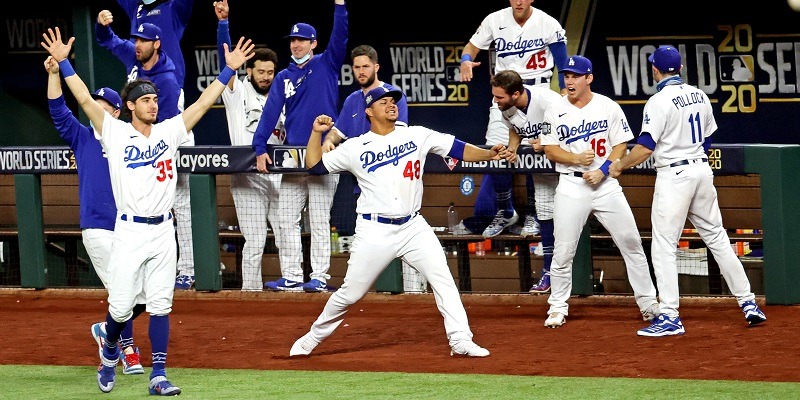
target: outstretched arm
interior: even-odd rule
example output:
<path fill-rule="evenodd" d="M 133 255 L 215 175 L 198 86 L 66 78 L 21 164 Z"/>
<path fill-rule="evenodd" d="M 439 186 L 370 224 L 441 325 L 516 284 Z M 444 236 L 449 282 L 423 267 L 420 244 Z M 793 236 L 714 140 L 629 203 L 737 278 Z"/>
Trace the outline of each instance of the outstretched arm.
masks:
<path fill-rule="evenodd" d="M 654 151 L 640 144 L 636 144 L 627 155 L 621 158 L 617 158 L 611 165 L 609 168 L 609 175 L 615 178 L 617 177 L 625 170 L 636 166 L 647 160 L 652 154 Z"/>
<path fill-rule="evenodd" d="M 44 40 L 41 45 L 58 63 L 59 67 L 67 85 L 80 106 L 94 126 L 97 133 L 102 135 L 102 126 L 105 115 L 105 111 L 98 103 L 94 101 L 86 85 L 82 80 L 75 72 L 68 59 L 75 38 L 71 36 L 66 44 L 62 41 L 60 30 L 57 26 L 54 31 L 51 27 L 42 35 Z"/>
<path fill-rule="evenodd" d="M 229 15 L 229 8 L 227 0 L 221 0 L 213 3 L 215 13 L 218 19 L 217 38 L 217 43 L 220 66 L 225 65 L 224 51 L 223 44 L 227 44 L 229 48 L 233 45 L 230 38 L 228 17 Z M 236 76 L 235 74 L 228 82 L 224 82 L 231 91 L 234 87 L 234 80 Z"/>
<path fill-rule="evenodd" d="M 220 73 L 217 79 L 212 82 L 203 92 L 195 103 L 188 107 L 182 114 L 187 131 L 192 129 L 202 117 L 210 108 L 218 97 L 222 94 L 226 84 L 236 73 L 235 71 L 243 65 L 246 61 L 254 56 L 253 50 L 255 46 L 250 39 L 245 40 L 242 36 L 235 47 L 231 52 L 227 44 L 223 44 L 225 54 L 226 66 Z"/>

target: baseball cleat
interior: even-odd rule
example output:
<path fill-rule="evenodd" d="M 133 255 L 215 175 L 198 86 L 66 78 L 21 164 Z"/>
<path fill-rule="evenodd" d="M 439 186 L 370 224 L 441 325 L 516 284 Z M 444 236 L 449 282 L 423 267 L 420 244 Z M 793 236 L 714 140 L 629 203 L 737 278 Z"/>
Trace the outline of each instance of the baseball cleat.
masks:
<path fill-rule="evenodd" d="M 173 384 L 167 380 L 165 376 L 158 376 L 151 378 L 149 385 L 149 395 L 172 396 L 176 396 L 181 393 L 181 389 Z"/>
<path fill-rule="evenodd" d="M 540 228 L 539 224 L 533 216 L 528 215 L 525 218 L 524 224 L 522 229 L 519 234 L 524 237 L 535 236 L 540 235 Z"/>
<path fill-rule="evenodd" d="M 746 320 L 750 326 L 754 326 L 766 321 L 766 316 L 760 309 L 753 299 L 740 304 L 745 316 Z"/>
<path fill-rule="evenodd" d="M 101 361 L 103 356 L 103 349 L 105 345 L 106 339 L 106 322 L 99 322 L 101 323 L 96 323 L 92 325 L 91 329 L 91 333 L 98 345 L 98 353 Z"/>
<path fill-rule="evenodd" d="M 278 280 L 274 281 L 269 281 L 264 284 L 264 288 L 268 290 L 278 291 L 301 292 L 303 291 L 303 282 L 299 281 L 294 281 L 283 278 L 279 278 Z"/>
<path fill-rule="evenodd" d="M 290 350 L 290 357 L 299 356 L 308 356 L 315 348 L 320 342 L 313 338 L 310 331 L 296 341 L 292 346 Z"/>
<path fill-rule="evenodd" d="M 508 227 L 514 224 L 518 221 L 519 217 L 516 211 L 512 211 L 512 215 L 509 217 L 505 217 L 505 210 L 500 209 L 488 227 L 483 231 L 482 236 L 486 238 L 494 237 L 500 234 L 504 230 Z"/>
<path fill-rule="evenodd" d="M 127 354 L 122 353 L 120 357 L 123 367 L 123 374 L 127 375 L 140 374 L 144 374 L 144 369 L 142 365 L 141 365 L 139 349 L 138 347 L 133 347 L 133 353 Z"/>
<path fill-rule="evenodd" d="M 530 288 L 529 293 L 536 294 L 540 294 L 549 292 L 551 287 L 550 281 L 550 277 L 549 273 L 544 273 L 537 284 L 534 285 Z"/>
<path fill-rule="evenodd" d="M 187 290 L 191 289 L 195 281 L 195 275 L 185 275 L 181 274 L 176 277 L 175 284 L 175 290 Z"/>
<path fill-rule="evenodd" d="M 652 321 L 661 314 L 660 309 L 659 303 L 656 302 L 647 307 L 645 310 L 641 311 L 642 317 L 644 321 L 652 322 Z"/>
<path fill-rule="evenodd" d="M 453 356 L 482 357 L 486 357 L 490 355 L 490 352 L 486 349 L 481 347 L 475 343 L 471 340 L 462 340 L 451 346 L 451 351 L 450 355 Z"/>
<path fill-rule="evenodd" d="M 116 374 L 115 369 L 118 362 L 119 353 L 117 348 L 117 353 L 112 355 L 106 356 L 105 352 L 101 349 L 100 362 L 97 372 L 97 382 L 100 390 L 105 393 L 111 392 L 115 384 L 115 376 Z"/>
<path fill-rule="evenodd" d="M 312 279 L 307 283 L 303 284 L 302 287 L 305 292 L 335 292 L 338 288 L 328 285 L 321 281 L 316 279 Z"/>
<path fill-rule="evenodd" d="M 554 312 L 549 314 L 544 324 L 545 327 L 553 328 L 557 328 L 561 326 L 565 323 L 565 315 L 557 312 Z"/>
<path fill-rule="evenodd" d="M 637 331 L 637 336 L 658 337 L 676 335 L 681 335 L 685 333 L 685 330 L 679 317 L 679 316 L 671 317 L 665 314 L 659 314 L 653 321 L 649 327 Z"/>

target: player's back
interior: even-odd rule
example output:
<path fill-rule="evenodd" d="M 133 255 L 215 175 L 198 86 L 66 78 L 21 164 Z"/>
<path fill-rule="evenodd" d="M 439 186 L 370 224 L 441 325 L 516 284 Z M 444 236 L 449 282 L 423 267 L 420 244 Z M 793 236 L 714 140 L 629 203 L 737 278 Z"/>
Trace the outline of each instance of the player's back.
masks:
<path fill-rule="evenodd" d="M 706 137 L 711 135 L 717 128 L 710 101 L 706 94 L 696 87 L 686 84 L 673 84 L 664 86 L 662 90 L 651 97 L 645 106 L 642 132 L 648 132 L 656 143 L 654 154 L 655 166 L 660 167 L 677 161 L 703 157 L 705 153 L 703 146 Z"/>

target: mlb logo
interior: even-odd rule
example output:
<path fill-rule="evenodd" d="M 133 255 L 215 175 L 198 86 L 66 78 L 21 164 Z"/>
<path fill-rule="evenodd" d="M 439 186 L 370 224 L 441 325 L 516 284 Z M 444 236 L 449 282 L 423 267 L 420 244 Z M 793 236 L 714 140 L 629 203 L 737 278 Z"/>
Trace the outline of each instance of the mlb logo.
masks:
<path fill-rule="evenodd" d="M 302 162 L 298 149 L 273 149 L 272 156 L 273 166 L 279 169 L 297 169 L 302 168 L 304 163 Z"/>
<path fill-rule="evenodd" d="M 751 82 L 755 80 L 754 72 L 755 70 L 755 64 L 753 56 L 749 55 L 724 55 L 719 57 L 719 62 L 720 80 L 724 82 Z"/>

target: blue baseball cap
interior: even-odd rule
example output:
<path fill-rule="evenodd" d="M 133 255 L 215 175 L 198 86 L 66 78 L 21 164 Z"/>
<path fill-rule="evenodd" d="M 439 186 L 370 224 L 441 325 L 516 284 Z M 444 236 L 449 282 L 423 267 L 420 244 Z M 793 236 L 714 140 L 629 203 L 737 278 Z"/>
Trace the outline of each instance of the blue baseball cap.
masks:
<path fill-rule="evenodd" d="M 681 69 L 681 56 L 678 50 L 672 46 L 667 45 L 663 46 L 659 46 L 652 55 L 647 58 L 658 70 L 665 72 L 675 72 Z"/>
<path fill-rule="evenodd" d="M 368 92 L 365 98 L 365 108 L 369 108 L 373 103 L 384 97 L 391 96 L 395 102 L 399 101 L 403 94 L 400 90 L 394 89 L 390 89 L 383 86 L 380 86 L 373 89 Z"/>
<path fill-rule="evenodd" d="M 151 23 L 142 23 L 131 36 L 136 37 L 142 39 L 151 41 L 160 40 L 162 33 L 161 29 L 157 26 Z"/>
<path fill-rule="evenodd" d="M 113 107 L 118 110 L 121 108 L 121 98 L 119 94 L 114 90 L 108 87 L 102 87 L 90 96 L 95 99 L 101 99 L 107 101 Z"/>
<path fill-rule="evenodd" d="M 292 26 L 291 33 L 284 38 L 299 38 L 308 39 L 314 41 L 317 39 L 316 32 L 315 28 L 309 24 L 303 23 L 298 23 Z"/>
<path fill-rule="evenodd" d="M 570 72 L 577 74 L 582 75 L 592 74 L 592 65 L 591 61 L 587 58 L 582 56 L 574 55 L 569 57 L 567 64 L 563 69 L 559 70 L 559 73 Z"/>

